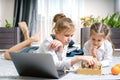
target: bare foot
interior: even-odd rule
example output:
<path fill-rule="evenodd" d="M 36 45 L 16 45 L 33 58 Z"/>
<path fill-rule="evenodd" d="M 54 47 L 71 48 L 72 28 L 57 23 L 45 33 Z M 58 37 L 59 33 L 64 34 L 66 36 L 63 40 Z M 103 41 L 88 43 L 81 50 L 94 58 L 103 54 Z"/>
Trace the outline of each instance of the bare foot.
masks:
<path fill-rule="evenodd" d="M 36 42 L 40 41 L 40 32 L 35 33 L 37 34 L 32 35 L 30 39 L 31 39 L 31 42 Z"/>
<path fill-rule="evenodd" d="M 25 41 L 27 39 L 29 39 L 28 27 L 27 26 L 26 22 L 19 22 L 18 24 L 21 29 L 23 33 Z"/>

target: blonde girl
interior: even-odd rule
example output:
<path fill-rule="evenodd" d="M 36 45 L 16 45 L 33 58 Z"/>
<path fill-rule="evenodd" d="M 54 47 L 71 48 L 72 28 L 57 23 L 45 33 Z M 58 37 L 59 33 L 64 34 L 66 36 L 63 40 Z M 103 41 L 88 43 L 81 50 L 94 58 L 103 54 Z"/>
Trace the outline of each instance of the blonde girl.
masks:
<path fill-rule="evenodd" d="M 28 27 L 26 23 L 27 22 L 21 21 L 23 22 L 19 22 L 18 24 L 24 36 L 24 41 L 14 46 L 13 46 L 3 53 L 4 58 L 8 60 L 10 60 L 11 59 L 9 53 L 12 52 L 27 53 L 25 52 L 30 53 L 34 52 L 33 51 L 38 49 L 40 47 L 38 46 L 33 46 L 35 47 L 31 46 L 32 42 L 38 42 L 40 39 L 40 32 L 37 33 L 31 37 L 29 35 Z M 55 24 L 56 23 L 58 19 L 65 17 L 67 17 L 62 13 L 58 13 L 60 14 L 56 14 L 53 19 L 53 24 Z"/>
<path fill-rule="evenodd" d="M 56 66 L 57 70 L 64 70 L 64 68 L 67 68 L 68 69 L 76 63 L 80 61 L 85 61 L 89 63 L 89 65 L 93 65 L 95 62 L 94 58 L 91 56 L 82 56 L 74 57 L 71 59 L 67 59 L 66 57 L 67 49 L 68 45 L 71 40 L 75 30 L 75 27 L 71 19 L 69 18 L 62 18 L 58 20 L 53 28 L 54 30 L 54 34 L 52 34 L 45 40 L 44 40 L 39 49 L 39 52 L 42 52 L 50 54 L 53 56 L 53 59 Z"/>
<path fill-rule="evenodd" d="M 100 63 L 103 67 L 105 66 L 109 66 L 111 61 L 112 61 L 113 47 L 111 46 L 113 46 L 111 41 L 110 38 L 110 30 L 105 24 L 99 23 L 95 23 L 91 25 L 90 30 L 90 36 L 88 41 L 84 44 L 84 49 L 83 47 L 84 53 L 84 55 L 88 55 L 91 56 L 91 55 L 98 60 L 98 64 L 97 62 L 98 66 Z"/>
<path fill-rule="evenodd" d="M 36 50 L 40 47 L 36 46 L 35 47 L 31 46 L 32 42 L 38 42 L 40 38 L 40 32 L 37 33 L 31 37 L 29 35 L 28 27 L 26 23 L 27 22 L 21 21 L 23 22 L 19 22 L 18 24 L 24 36 L 24 41 L 14 46 L 13 46 L 3 53 L 4 58 L 8 60 L 10 60 L 11 59 L 9 53 L 12 52 L 27 53 L 25 52 L 31 53 L 35 50 Z M 62 13 L 58 13 L 60 14 L 56 14 L 53 19 L 53 24 L 55 24 L 56 23 L 58 19 L 65 17 L 67 17 Z M 36 40 L 33 39 L 37 38 L 36 39 Z"/>

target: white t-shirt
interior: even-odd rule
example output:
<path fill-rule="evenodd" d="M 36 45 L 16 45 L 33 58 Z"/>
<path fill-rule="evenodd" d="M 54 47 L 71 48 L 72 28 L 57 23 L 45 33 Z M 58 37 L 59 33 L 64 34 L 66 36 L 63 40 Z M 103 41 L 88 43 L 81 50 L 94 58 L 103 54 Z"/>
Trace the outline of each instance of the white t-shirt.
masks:
<path fill-rule="evenodd" d="M 56 66 L 57 70 L 63 70 L 64 68 L 69 69 L 71 66 L 71 59 L 66 59 L 67 47 L 68 46 L 64 46 L 63 49 L 63 53 L 59 53 L 57 50 L 50 50 L 48 47 L 48 46 L 50 43 L 50 42 L 54 40 L 52 36 L 49 36 L 48 38 L 41 43 L 39 50 L 36 51 L 40 52 L 47 53 L 52 55 L 53 57 L 54 62 Z M 46 58 L 46 60 L 47 60 L 47 59 Z"/>
<path fill-rule="evenodd" d="M 96 54 L 97 56 L 97 60 L 100 61 L 100 62 L 104 68 L 104 66 L 109 66 L 111 61 L 112 61 L 112 57 L 113 51 L 112 44 L 107 40 L 106 39 L 98 49 Z M 92 55 L 91 51 L 92 45 L 89 39 L 84 45 L 83 52 L 84 50 L 84 55 L 90 55 L 91 56 Z"/>

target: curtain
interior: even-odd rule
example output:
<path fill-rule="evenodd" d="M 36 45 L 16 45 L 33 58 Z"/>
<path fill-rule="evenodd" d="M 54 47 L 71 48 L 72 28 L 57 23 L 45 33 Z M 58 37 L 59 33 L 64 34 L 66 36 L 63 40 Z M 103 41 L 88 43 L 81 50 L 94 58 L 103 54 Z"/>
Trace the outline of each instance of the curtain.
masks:
<path fill-rule="evenodd" d="M 83 8 L 83 1 L 85 0 L 38 0 L 38 22 L 40 22 L 36 25 L 39 27 L 37 28 L 41 30 L 41 34 L 40 38 L 41 36 L 41 41 L 42 41 L 48 36 L 49 36 L 50 33 L 51 35 L 52 26 L 53 28 L 52 24 L 52 20 L 55 14 L 59 13 L 63 13 L 68 17 L 69 17 L 73 20 L 76 27 L 76 31 L 74 36 L 73 37 L 73 38 L 75 42 L 79 42 L 80 40 L 80 17 L 84 15 L 83 12 L 84 11 Z"/>
<path fill-rule="evenodd" d="M 114 3 L 114 8 L 115 6 L 114 11 L 115 12 L 119 12 L 120 14 L 120 0 L 115 0 Z"/>
<path fill-rule="evenodd" d="M 37 6 L 37 0 L 15 0 L 14 9 L 14 23 L 13 24 L 16 28 L 18 26 L 18 22 L 23 21 L 25 21 L 26 22 L 28 26 L 29 34 L 30 36 L 36 32 L 37 28 L 36 29 L 37 19 L 37 9 L 38 11 Z M 22 31 L 21 33 L 21 41 L 25 40 L 23 38 Z"/>

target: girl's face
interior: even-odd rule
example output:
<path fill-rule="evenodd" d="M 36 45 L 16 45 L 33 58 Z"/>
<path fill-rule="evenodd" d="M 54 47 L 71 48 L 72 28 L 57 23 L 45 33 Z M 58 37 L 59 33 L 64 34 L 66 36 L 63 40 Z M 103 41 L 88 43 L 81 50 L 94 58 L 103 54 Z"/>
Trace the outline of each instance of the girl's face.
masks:
<path fill-rule="evenodd" d="M 93 34 L 95 35 L 91 35 L 90 38 L 91 41 L 93 46 L 97 46 L 95 47 L 99 48 L 104 40 L 105 40 L 103 34 Z"/>
<path fill-rule="evenodd" d="M 56 39 L 57 39 L 63 43 L 63 45 L 68 45 L 72 38 L 74 31 L 72 30 L 66 30 L 68 31 L 64 30 L 61 32 L 57 32 L 56 35 Z"/>

